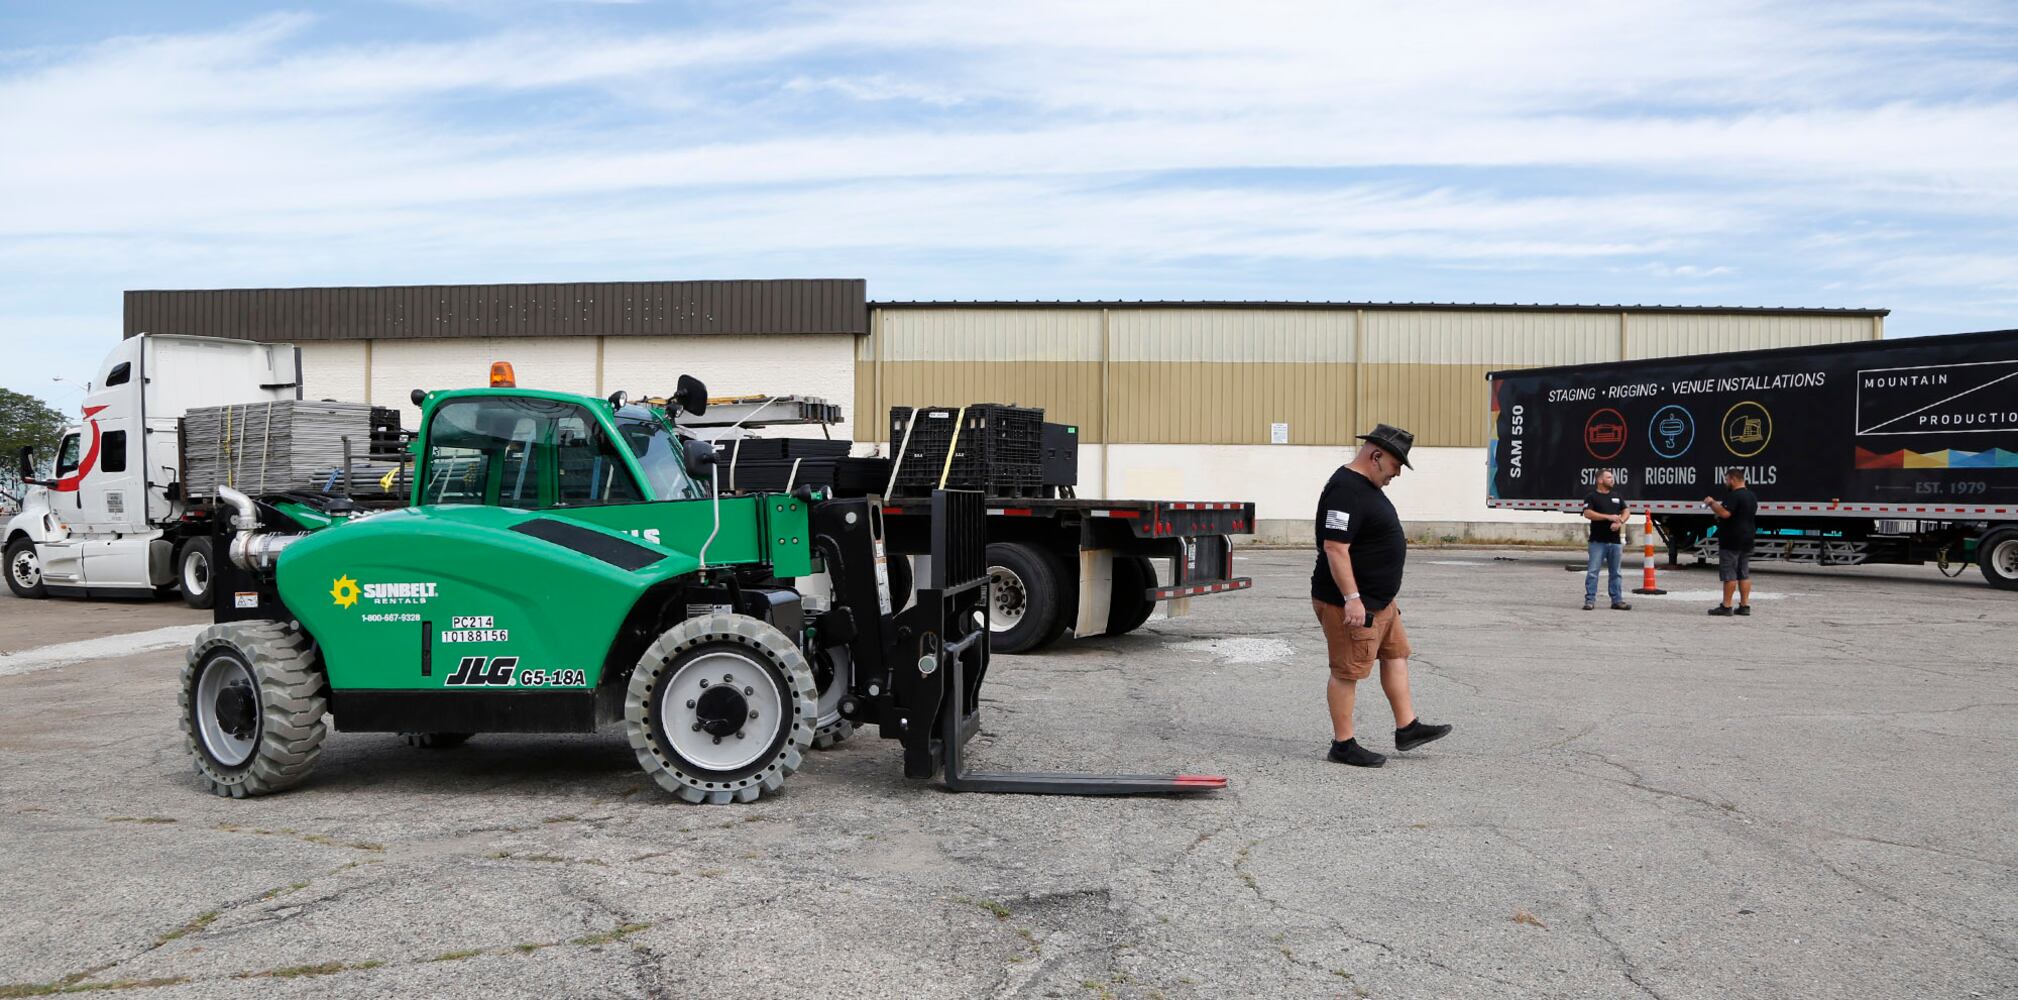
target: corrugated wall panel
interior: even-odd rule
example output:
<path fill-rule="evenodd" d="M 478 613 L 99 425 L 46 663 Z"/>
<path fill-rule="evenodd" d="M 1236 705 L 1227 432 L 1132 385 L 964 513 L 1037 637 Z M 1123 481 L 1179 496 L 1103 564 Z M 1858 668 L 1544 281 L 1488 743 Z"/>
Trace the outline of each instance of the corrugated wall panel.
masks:
<path fill-rule="evenodd" d="M 1531 367 L 1619 360 L 1619 322 L 1617 314 L 1591 313 L 1512 313 L 1437 311 L 1367 311 L 1366 361 L 1375 364 L 1419 363 Z"/>
<path fill-rule="evenodd" d="M 1872 340 L 1878 329 L 1869 317 L 1738 316 L 1734 315 L 1665 314 L 1628 316 L 1626 344 L 1628 360 Z"/>
<path fill-rule="evenodd" d="M 1109 370 L 1114 443 L 1268 444 L 1273 423 L 1288 423 L 1289 441 L 1295 444 L 1333 444 L 1351 439 L 1356 418 L 1353 412 L 1354 365 L 1336 362 L 1199 362 L 1135 361 L 1112 363 Z"/>
<path fill-rule="evenodd" d="M 941 362 L 897 361 L 883 364 L 884 405 L 875 408 L 876 420 L 855 418 L 858 441 L 887 441 L 886 415 L 890 406 L 953 405 L 987 402 L 1043 407 L 1048 421 L 1079 424 L 1083 440 L 1101 441 L 1100 366 L 1094 363 L 1046 361 L 945 361 Z"/>
<path fill-rule="evenodd" d="M 1352 311 L 1187 309 L 1116 310 L 1109 313 L 1110 359 L 1119 362 L 1179 361 L 1196 362 L 1347 363 L 1355 360 L 1355 315 Z"/>
<path fill-rule="evenodd" d="M 1486 436 L 1487 390 L 1483 375 L 1496 366 L 1485 364 L 1368 364 L 1364 376 L 1365 395 L 1360 408 L 1363 424 L 1386 423 L 1411 431 L 1420 445 L 1442 447 L 1482 447 Z"/>
<path fill-rule="evenodd" d="M 1101 313 L 1097 310 L 1026 310 L 964 310 L 878 311 L 882 321 L 876 334 L 885 340 L 883 357 L 887 361 L 1009 361 L 1075 362 L 1099 360 L 1101 348 Z M 864 349 L 873 356 L 873 347 L 866 344 Z"/>

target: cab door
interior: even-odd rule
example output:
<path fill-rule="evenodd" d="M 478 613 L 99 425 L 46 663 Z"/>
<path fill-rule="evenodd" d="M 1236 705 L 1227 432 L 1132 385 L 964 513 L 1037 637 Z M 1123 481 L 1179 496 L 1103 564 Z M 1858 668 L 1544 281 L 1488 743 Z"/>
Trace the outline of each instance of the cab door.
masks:
<path fill-rule="evenodd" d="M 83 542 L 75 532 L 81 503 L 76 491 L 82 459 L 82 434 L 75 430 L 64 436 L 59 445 L 54 473 L 57 485 L 49 489 L 48 498 L 50 513 L 60 527 L 36 546 L 45 582 L 49 584 L 75 586 L 83 584 L 82 553 Z"/>

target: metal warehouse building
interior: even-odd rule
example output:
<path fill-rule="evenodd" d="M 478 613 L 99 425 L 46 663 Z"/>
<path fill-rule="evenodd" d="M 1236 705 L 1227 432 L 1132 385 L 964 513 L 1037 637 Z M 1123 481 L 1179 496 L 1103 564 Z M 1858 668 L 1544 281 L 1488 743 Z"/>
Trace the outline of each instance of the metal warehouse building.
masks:
<path fill-rule="evenodd" d="M 406 407 L 409 390 L 480 383 L 493 360 L 511 360 L 522 385 L 588 393 L 667 393 L 682 372 L 704 379 L 714 394 L 797 393 L 842 402 L 849 422 L 836 430 L 866 453 L 886 444 L 889 406 L 1003 401 L 1045 407 L 1050 419 L 1080 426 L 1080 496 L 1255 500 L 1263 537 L 1307 542 L 1313 498 L 1359 432 L 1379 420 L 1415 432 L 1414 469 L 1389 489 L 1404 518 L 1421 533 L 1479 538 L 1577 530 L 1563 516 L 1485 508 L 1486 371 L 1879 339 L 1886 310 L 1368 303 L 1170 302 L 869 302 L 861 279 L 820 279 L 128 292 L 124 333 L 174 333 L 294 342 L 302 347 L 308 395 Z"/>

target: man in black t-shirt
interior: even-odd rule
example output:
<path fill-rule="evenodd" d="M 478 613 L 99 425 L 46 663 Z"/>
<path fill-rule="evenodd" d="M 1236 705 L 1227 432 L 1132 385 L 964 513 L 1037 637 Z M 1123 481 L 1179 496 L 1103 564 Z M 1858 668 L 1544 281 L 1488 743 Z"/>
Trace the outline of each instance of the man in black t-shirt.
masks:
<path fill-rule="evenodd" d="M 1382 491 L 1407 466 L 1413 435 L 1382 423 L 1367 435 L 1353 459 L 1334 473 L 1319 499 L 1315 523 L 1317 554 L 1311 589 L 1314 610 L 1326 639 L 1330 676 L 1326 695 L 1335 737 L 1327 756 L 1333 761 L 1364 767 L 1379 767 L 1387 757 L 1360 746 L 1355 740 L 1353 716 L 1357 682 L 1371 675 L 1376 660 L 1380 664 L 1381 684 L 1396 718 L 1396 750 L 1406 751 L 1449 734 L 1452 726 L 1422 724 L 1413 711 L 1407 671 L 1410 648 L 1394 600 L 1400 588 L 1406 555 L 1406 538 L 1396 510 Z"/>
<path fill-rule="evenodd" d="M 1755 520 L 1758 503 L 1756 496 L 1746 485 L 1745 472 L 1733 467 L 1726 474 L 1727 493 L 1721 502 L 1713 496 L 1704 498 L 1719 520 L 1716 533 L 1719 545 L 1719 578 L 1722 583 L 1722 603 L 1708 611 L 1711 616 L 1750 616 L 1751 579 L 1749 569 L 1750 559 L 1754 546 Z M 1740 602 L 1735 610 L 1730 606 L 1734 590 L 1740 595 Z"/>
<path fill-rule="evenodd" d="M 1601 566 L 1608 569 L 1608 587 L 1611 606 L 1613 610 L 1630 610 L 1632 606 L 1623 599 L 1622 556 L 1627 507 L 1623 499 L 1614 493 L 1615 474 L 1610 469 L 1599 472 L 1595 489 L 1585 496 L 1582 516 L 1588 520 L 1589 531 L 1587 571 L 1583 610 L 1594 610 L 1597 582 Z"/>

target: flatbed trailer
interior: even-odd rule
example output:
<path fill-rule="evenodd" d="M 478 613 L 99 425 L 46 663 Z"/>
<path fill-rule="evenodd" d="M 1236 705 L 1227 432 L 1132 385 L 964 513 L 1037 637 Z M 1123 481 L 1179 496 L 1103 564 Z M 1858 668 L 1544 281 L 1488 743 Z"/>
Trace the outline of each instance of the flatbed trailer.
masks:
<path fill-rule="evenodd" d="M 1249 589 L 1252 579 L 1234 574 L 1231 536 L 1253 532 L 1255 506 L 1250 502 L 1223 502 L 990 497 L 986 502 L 987 551 L 994 587 L 990 610 L 991 648 L 997 652 L 1026 652 L 1055 642 L 1069 627 L 1077 637 L 1123 634 L 1141 626 L 1160 602 L 1171 617 L 1188 613 L 1190 598 Z M 892 555 L 929 560 L 929 501 L 896 497 L 884 505 L 886 543 Z M 898 576 L 907 572 L 901 559 L 889 562 Z M 917 565 L 917 578 L 929 578 L 929 565 Z"/>

